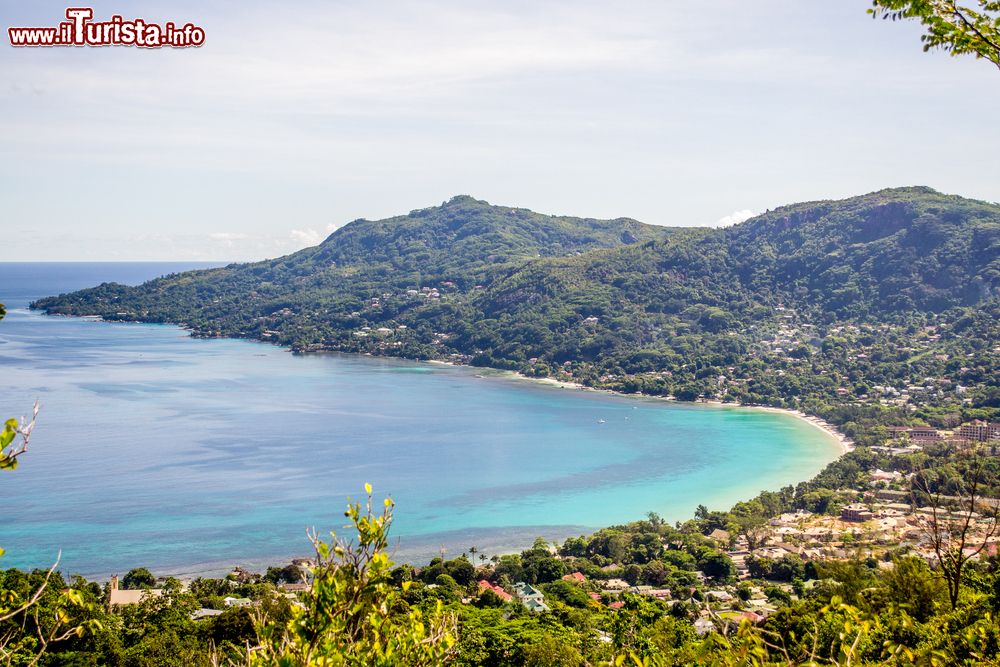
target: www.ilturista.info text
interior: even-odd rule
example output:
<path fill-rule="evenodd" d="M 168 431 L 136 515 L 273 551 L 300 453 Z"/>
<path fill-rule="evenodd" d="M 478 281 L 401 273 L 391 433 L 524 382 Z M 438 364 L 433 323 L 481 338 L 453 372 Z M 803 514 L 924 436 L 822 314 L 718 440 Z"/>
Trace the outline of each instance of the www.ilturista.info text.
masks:
<path fill-rule="evenodd" d="M 148 48 L 170 47 L 175 48 L 198 47 L 205 43 L 205 29 L 191 23 L 180 26 L 171 21 L 161 25 L 138 18 L 126 21 L 121 15 L 113 15 L 109 21 L 93 22 L 93 8 L 68 8 L 65 13 L 67 20 L 54 27 L 9 27 L 8 32 L 11 45 L 17 47 L 96 46 L 134 46 Z"/>

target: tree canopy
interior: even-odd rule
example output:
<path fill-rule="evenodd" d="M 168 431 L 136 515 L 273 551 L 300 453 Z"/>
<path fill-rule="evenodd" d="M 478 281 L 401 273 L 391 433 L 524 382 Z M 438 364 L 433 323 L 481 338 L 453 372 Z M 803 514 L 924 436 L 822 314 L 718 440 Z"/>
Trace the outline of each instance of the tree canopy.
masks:
<path fill-rule="evenodd" d="M 922 38 L 924 50 L 941 49 L 948 51 L 953 56 L 970 54 L 977 58 L 988 60 L 1000 70 L 1000 2 L 993 0 L 977 0 L 975 5 L 962 5 L 954 0 L 873 0 L 874 9 L 869 10 L 875 17 L 892 20 L 911 19 L 917 20 L 927 29 Z"/>

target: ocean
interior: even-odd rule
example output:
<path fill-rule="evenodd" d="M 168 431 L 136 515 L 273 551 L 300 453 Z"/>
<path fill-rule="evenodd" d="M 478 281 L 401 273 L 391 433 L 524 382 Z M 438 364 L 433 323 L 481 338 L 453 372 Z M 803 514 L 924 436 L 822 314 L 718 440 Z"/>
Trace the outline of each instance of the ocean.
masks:
<path fill-rule="evenodd" d="M 26 308 L 32 299 L 111 281 L 133 284 L 167 273 L 204 266 L 194 263 L 0 263 L 0 300 L 10 311 L 0 326 L 0 417 L 21 416 L 37 398 L 42 408 L 31 446 L 16 472 L 0 472 L 0 501 L 6 509 L 0 532 L 3 567 L 49 567 L 61 553 L 61 570 L 100 578 L 141 566 L 180 577 L 224 573 L 234 565 L 259 568 L 311 553 L 305 530 L 315 528 L 321 535 L 343 527 L 346 499 L 362 497 L 365 482 L 396 502 L 392 550 L 397 561 L 423 562 L 442 551 L 451 558 L 475 546 L 484 557 L 530 545 L 536 536 L 554 540 L 657 513 L 670 521 L 688 519 L 698 504 L 724 510 L 737 501 L 810 478 L 841 453 L 836 441 L 806 422 L 787 415 L 743 408 L 682 404 L 557 387 L 480 369 L 352 355 L 295 355 L 279 347 L 250 341 L 193 339 L 176 326 L 100 322 L 93 319 L 43 316 Z"/>

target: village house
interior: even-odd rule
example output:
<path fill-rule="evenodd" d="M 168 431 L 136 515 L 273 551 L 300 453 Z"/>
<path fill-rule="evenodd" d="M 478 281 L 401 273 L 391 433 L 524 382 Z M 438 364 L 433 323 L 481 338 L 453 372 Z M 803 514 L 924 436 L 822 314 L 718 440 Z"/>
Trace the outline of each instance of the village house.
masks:
<path fill-rule="evenodd" d="M 873 487 L 875 486 L 884 485 L 901 479 L 903 476 L 900 472 L 896 471 L 890 472 L 876 468 L 873 472 L 870 473 L 870 482 Z"/>
<path fill-rule="evenodd" d="M 226 607 L 248 607 L 253 605 L 253 601 L 248 598 L 240 598 L 228 596 L 223 599 L 223 601 Z"/>
<path fill-rule="evenodd" d="M 163 589 L 144 589 L 132 590 L 119 588 L 119 580 L 117 575 L 111 577 L 109 588 L 109 592 L 108 603 L 109 609 L 128 605 L 137 604 L 146 599 L 156 597 L 161 597 L 163 594 Z"/>
<path fill-rule="evenodd" d="M 511 601 L 512 596 L 499 586 L 493 584 L 485 580 L 480 580 L 478 583 L 480 595 L 487 590 L 491 591 L 499 597 L 505 602 Z"/>
<path fill-rule="evenodd" d="M 310 590 L 311 585 L 307 583 L 284 583 L 279 586 L 279 589 L 285 592 L 292 593 L 306 592 Z"/>
<path fill-rule="evenodd" d="M 697 619 L 694 623 L 694 628 L 697 635 L 702 636 L 715 630 L 715 624 L 709 617 L 703 617 Z"/>
<path fill-rule="evenodd" d="M 672 596 L 670 589 L 660 589 L 649 587 L 649 589 L 641 592 L 642 595 L 660 600 L 670 600 Z"/>
<path fill-rule="evenodd" d="M 631 586 L 625 581 L 618 578 L 607 579 L 604 586 L 604 590 L 608 592 L 618 592 L 626 590 Z"/>
<path fill-rule="evenodd" d="M 517 595 L 521 602 L 529 611 L 536 612 L 548 611 L 548 607 L 544 602 L 544 597 L 543 593 L 529 584 L 522 582 L 517 582 L 514 587 Z"/>
<path fill-rule="evenodd" d="M 722 602 L 730 602 L 734 597 L 729 592 L 722 590 L 710 590 L 705 592 L 705 597 L 711 601 Z"/>
<path fill-rule="evenodd" d="M 708 536 L 709 538 L 722 545 L 728 544 L 730 540 L 730 532 L 720 529 L 714 529 Z"/>

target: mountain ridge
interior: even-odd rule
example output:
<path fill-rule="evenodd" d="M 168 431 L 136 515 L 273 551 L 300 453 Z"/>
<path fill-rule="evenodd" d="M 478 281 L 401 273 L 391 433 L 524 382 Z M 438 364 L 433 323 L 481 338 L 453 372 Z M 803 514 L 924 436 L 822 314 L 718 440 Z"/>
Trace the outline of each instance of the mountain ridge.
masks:
<path fill-rule="evenodd" d="M 791 204 L 725 228 L 659 227 L 624 218 L 609 220 L 540 215 L 525 209 L 497 206 L 461 194 L 439 205 L 378 221 L 356 220 L 335 231 L 323 243 L 277 259 L 169 276 L 135 287 L 105 285 L 35 302 L 45 312 L 187 325 L 197 336 L 231 336 L 273 341 L 300 351 L 332 350 L 451 361 L 557 376 L 620 388 L 627 378 L 641 378 L 638 388 L 660 394 L 696 385 L 705 396 L 707 370 L 753 367 L 772 338 L 792 321 L 817 332 L 795 343 L 796 364 L 813 358 L 841 324 L 889 327 L 899 336 L 919 323 L 957 322 L 974 310 L 995 308 L 1000 282 L 1000 206 L 940 193 L 926 186 L 888 189 L 845 199 Z M 772 402 L 798 400 L 795 388 L 776 386 L 763 399 Z M 918 370 L 895 364 L 891 373 L 901 375 Z M 807 382 L 830 392 L 830 383 L 812 378 Z M 930 374 L 933 365 L 921 358 L 918 365 Z M 974 317 L 976 332 L 988 324 Z"/>

